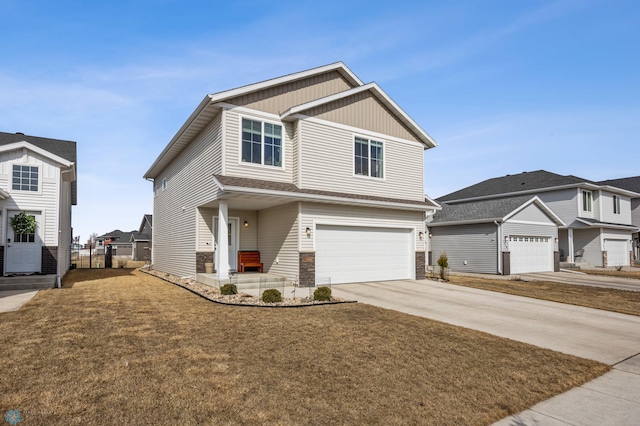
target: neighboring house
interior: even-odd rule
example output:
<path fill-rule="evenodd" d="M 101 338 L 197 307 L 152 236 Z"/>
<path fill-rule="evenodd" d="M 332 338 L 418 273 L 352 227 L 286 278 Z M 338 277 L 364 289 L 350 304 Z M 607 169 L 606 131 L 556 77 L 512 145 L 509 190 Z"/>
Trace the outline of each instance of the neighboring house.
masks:
<path fill-rule="evenodd" d="M 554 250 L 558 251 L 560 261 L 576 263 L 586 263 L 598 267 L 630 265 L 632 234 L 639 229 L 632 224 L 631 209 L 631 199 L 640 196 L 638 193 L 609 185 L 604 185 L 573 176 L 563 176 L 541 170 L 491 179 L 436 199 L 447 206 L 461 208 L 466 205 L 470 210 L 477 203 L 523 196 L 536 196 L 561 222 L 555 221 L 558 226 L 558 242 Z M 513 258 L 520 258 L 519 252 L 537 252 L 540 234 L 532 230 L 523 229 L 510 231 L 501 238 L 508 241 L 509 246 L 503 246 L 502 251 L 511 253 L 511 271 L 524 271 L 520 265 L 514 266 Z M 517 219 L 524 225 L 544 225 L 549 223 L 541 217 L 537 219 Z M 518 244 L 513 245 L 512 237 L 518 237 Z M 546 251 L 552 250 L 550 241 Z"/>
<path fill-rule="evenodd" d="M 442 210 L 435 215 L 432 222 L 428 224 L 429 233 L 430 256 L 434 264 L 443 251 L 447 254 L 449 266 L 454 271 L 507 275 L 512 274 L 559 270 L 558 241 L 558 227 L 565 225 L 562 220 L 547 207 L 537 196 L 525 195 L 517 197 L 499 198 L 453 204 L 441 202 Z"/>
<path fill-rule="evenodd" d="M 365 84 L 341 62 L 206 96 L 147 171 L 144 178 L 154 180 L 153 242 L 152 259 L 154 269 L 180 276 L 192 276 L 205 272 L 205 263 L 213 262 L 219 279 L 238 269 L 238 251 L 259 251 L 264 272 L 300 279 L 300 285 L 313 285 L 317 279 L 331 278 L 332 283 L 423 278 L 425 269 L 425 214 L 440 208 L 436 203 L 425 198 L 423 186 L 424 150 L 437 146 L 432 138 L 375 83 Z"/>
<path fill-rule="evenodd" d="M 64 276 L 69 269 L 72 238 L 71 218 L 73 205 L 77 205 L 76 172 L 76 142 L 31 136 L 20 133 L 0 133 L 0 212 L 2 219 L 0 229 L 0 268 L 4 275 L 39 274 Z M 37 225 L 35 234 L 15 234 L 10 222 L 13 217 L 23 211 L 34 217 Z"/>
<path fill-rule="evenodd" d="M 640 176 L 639 176 L 625 178 L 615 179 L 598 182 L 599 185 L 606 185 L 625 189 L 636 193 L 640 193 Z M 631 200 L 631 213 L 633 226 L 640 228 L 640 197 L 633 197 Z M 634 257 L 637 264 L 640 259 L 640 236 L 638 232 L 633 234 Z"/>
<path fill-rule="evenodd" d="M 132 256 L 132 243 L 131 241 L 133 237 L 138 235 L 138 231 L 125 232 L 118 230 L 113 230 L 115 231 L 96 237 L 96 254 L 100 255 L 105 254 L 106 246 L 111 245 L 112 249 L 112 255 L 127 256 Z"/>
<path fill-rule="evenodd" d="M 132 260 L 137 261 L 150 261 L 151 257 L 152 237 L 152 215 L 149 214 L 145 214 L 142 220 L 138 233 L 134 234 L 132 233 L 130 241 L 132 244 Z"/>

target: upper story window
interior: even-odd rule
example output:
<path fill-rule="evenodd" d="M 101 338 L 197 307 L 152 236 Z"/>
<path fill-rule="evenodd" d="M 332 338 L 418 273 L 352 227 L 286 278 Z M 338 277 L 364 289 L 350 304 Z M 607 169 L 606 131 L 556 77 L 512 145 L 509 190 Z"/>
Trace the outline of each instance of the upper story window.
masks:
<path fill-rule="evenodd" d="M 586 212 L 592 212 L 592 201 L 593 197 L 591 191 L 583 190 L 582 193 L 582 210 Z"/>
<path fill-rule="evenodd" d="M 37 166 L 13 165 L 13 173 L 12 188 L 13 190 L 32 191 L 38 191 L 39 174 L 39 170 Z"/>
<path fill-rule="evenodd" d="M 267 165 L 271 166 L 282 167 L 282 125 L 252 120 L 242 118 L 242 162 Z"/>
<path fill-rule="evenodd" d="M 616 195 L 614 195 L 613 198 L 613 210 L 614 214 L 621 214 L 620 201 L 620 196 Z"/>
<path fill-rule="evenodd" d="M 167 178 L 165 178 L 167 177 L 163 178 L 162 183 L 162 190 L 165 191 L 167 187 Z"/>
<path fill-rule="evenodd" d="M 379 178 L 384 178 L 384 146 L 383 142 L 368 139 L 356 136 L 354 142 L 354 174 L 357 175 Z"/>

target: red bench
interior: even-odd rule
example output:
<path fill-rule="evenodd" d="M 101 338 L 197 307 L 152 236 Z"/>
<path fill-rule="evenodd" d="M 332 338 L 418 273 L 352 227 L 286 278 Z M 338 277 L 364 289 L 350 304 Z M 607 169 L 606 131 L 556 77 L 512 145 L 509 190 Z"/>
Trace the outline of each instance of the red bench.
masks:
<path fill-rule="evenodd" d="M 259 251 L 238 251 L 238 272 L 245 272 L 245 268 L 257 268 L 259 273 L 263 273 L 263 263 L 260 262 L 260 255 Z"/>

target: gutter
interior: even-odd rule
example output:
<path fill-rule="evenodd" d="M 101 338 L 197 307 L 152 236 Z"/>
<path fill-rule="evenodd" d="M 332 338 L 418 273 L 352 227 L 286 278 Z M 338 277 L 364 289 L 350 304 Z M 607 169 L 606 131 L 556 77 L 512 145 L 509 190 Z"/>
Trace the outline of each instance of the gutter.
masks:
<path fill-rule="evenodd" d="M 498 268 L 498 274 L 502 276 L 502 256 L 501 249 L 502 233 L 501 224 L 496 220 L 495 219 L 493 223 L 497 226 L 497 246 Z"/>

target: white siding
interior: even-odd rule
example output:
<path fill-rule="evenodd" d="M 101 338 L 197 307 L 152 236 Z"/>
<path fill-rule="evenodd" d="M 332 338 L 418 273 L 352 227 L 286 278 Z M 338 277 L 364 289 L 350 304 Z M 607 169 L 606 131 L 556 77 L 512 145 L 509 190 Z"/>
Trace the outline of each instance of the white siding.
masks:
<path fill-rule="evenodd" d="M 601 191 L 602 202 L 601 221 L 603 222 L 632 225 L 631 208 L 631 198 L 624 196 L 620 196 L 620 214 L 614 214 L 613 201 L 613 194 L 609 192 Z"/>
<path fill-rule="evenodd" d="M 553 225 L 549 226 L 545 225 L 514 223 L 508 221 L 503 224 L 503 235 L 506 236 L 512 235 L 521 236 L 535 236 L 550 237 L 554 239 L 558 237 L 558 231 L 557 227 Z"/>
<path fill-rule="evenodd" d="M 489 224 L 458 225 L 454 226 L 433 227 L 428 230 L 432 235 L 431 242 L 432 264 L 437 266 L 437 260 L 443 252 L 447 253 L 449 265 L 452 271 L 494 274 L 498 273 L 498 265 L 497 226 L 492 223 Z"/>
<path fill-rule="evenodd" d="M 640 227 L 640 198 L 637 198 L 632 200 L 631 204 L 631 208 L 632 224 Z"/>
<path fill-rule="evenodd" d="M 578 192 L 574 187 L 569 189 L 550 192 L 544 192 L 537 194 L 540 199 L 567 225 L 569 225 L 573 223 L 578 215 Z"/>
<path fill-rule="evenodd" d="M 512 221 L 516 220 L 530 222 L 545 223 L 556 226 L 551 218 L 535 204 L 531 204 L 513 216 L 508 220 Z"/>
<path fill-rule="evenodd" d="M 316 224 L 374 227 L 391 228 L 405 228 L 414 230 L 416 237 L 416 251 L 425 251 L 425 242 L 420 240 L 417 236 L 419 232 L 424 232 L 423 212 L 401 211 L 393 210 L 314 203 L 302 203 L 300 229 L 301 236 L 300 243 L 300 251 L 314 252 L 314 233 Z M 313 231 L 310 239 L 305 233 L 307 226 Z"/>
<path fill-rule="evenodd" d="M 602 266 L 602 251 L 600 241 L 600 229 L 574 229 L 574 249 L 577 253 L 580 249 L 584 249 L 583 258 L 584 261 L 594 266 Z"/>
<path fill-rule="evenodd" d="M 267 272 L 284 275 L 290 278 L 295 278 L 299 272 L 298 229 L 298 203 L 292 203 L 258 211 L 258 247 L 261 257 L 261 261 L 264 265 L 264 272 Z"/>
<path fill-rule="evenodd" d="M 303 136 L 300 148 L 302 150 L 301 183 L 302 188 L 385 197 L 424 201 L 423 178 L 423 147 L 416 144 L 404 143 L 377 137 L 370 137 L 384 142 L 384 153 L 385 171 L 383 179 L 354 176 L 354 133 L 344 129 L 304 120 L 301 124 Z M 363 132 L 356 135 L 368 137 L 367 133 Z"/>
<path fill-rule="evenodd" d="M 259 115 L 241 114 L 233 110 L 227 110 L 225 114 L 226 118 L 225 125 L 225 175 L 257 179 L 280 182 L 293 183 L 293 156 L 292 141 L 294 133 L 294 125 L 289 122 L 282 122 L 276 119 L 268 119 Z M 283 126 L 284 164 L 283 168 L 278 167 L 241 163 L 241 117 L 259 121 L 275 122 Z"/>
<path fill-rule="evenodd" d="M 43 245 L 48 246 L 59 246 L 58 231 L 59 219 L 58 214 L 60 178 L 60 169 L 58 164 L 36 153 L 22 149 L 0 153 L 0 187 L 11 195 L 9 199 L 3 200 L 1 204 L 4 210 L 3 217 L 6 221 L 6 210 L 21 210 L 38 211 L 42 213 L 41 222 L 43 229 L 39 233 L 43 239 Z M 12 190 L 12 168 L 13 164 L 39 167 L 39 192 L 17 191 Z M 2 223 L 3 235 L 6 235 L 6 223 Z"/>
<path fill-rule="evenodd" d="M 195 275 L 196 229 L 196 207 L 213 199 L 217 193 L 211 175 L 220 173 L 220 162 L 215 158 L 221 139 L 221 127 L 220 116 L 217 116 L 207 128 L 166 168 L 155 177 L 155 187 L 159 188 L 158 194 L 154 199 L 153 254 L 154 268 L 160 271 L 182 276 Z M 161 189 L 161 183 L 164 177 L 168 178 L 166 191 Z"/>

